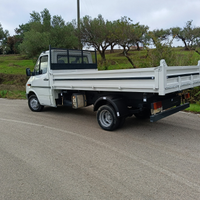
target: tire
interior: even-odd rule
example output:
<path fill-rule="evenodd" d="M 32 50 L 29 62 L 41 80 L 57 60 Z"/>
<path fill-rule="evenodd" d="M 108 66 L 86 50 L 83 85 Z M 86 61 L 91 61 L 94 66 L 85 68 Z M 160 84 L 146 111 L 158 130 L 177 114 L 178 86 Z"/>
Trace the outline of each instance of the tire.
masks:
<path fill-rule="evenodd" d="M 113 107 L 109 105 L 104 105 L 102 106 L 101 106 L 97 112 L 97 119 L 98 123 L 102 129 L 109 131 L 112 131 L 119 127 L 120 123 L 120 120 L 117 116 L 115 111 Z"/>
<path fill-rule="evenodd" d="M 143 120 L 144 119 L 148 119 L 150 116 L 151 115 L 150 110 L 146 110 L 142 111 L 138 113 L 136 113 L 134 114 L 136 118 Z"/>
<path fill-rule="evenodd" d="M 39 112 L 43 110 L 44 106 L 40 105 L 38 98 L 37 99 L 36 95 L 31 95 L 28 100 L 28 104 L 30 109 L 35 112 Z"/>

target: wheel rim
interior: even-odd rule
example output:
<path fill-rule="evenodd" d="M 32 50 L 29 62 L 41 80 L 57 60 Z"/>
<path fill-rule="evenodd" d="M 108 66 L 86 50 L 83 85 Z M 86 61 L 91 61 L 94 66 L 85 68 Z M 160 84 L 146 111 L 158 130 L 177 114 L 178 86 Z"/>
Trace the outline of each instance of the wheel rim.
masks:
<path fill-rule="evenodd" d="M 107 127 L 111 126 L 113 122 L 113 118 L 111 113 L 107 110 L 103 110 L 100 112 L 99 119 L 100 123 L 105 127 Z"/>
<path fill-rule="evenodd" d="M 30 105 L 33 110 L 37 110 L 39 107 L 39 103 L 37 99 L 35 98 L 33 98 L 32 100 L 31 98 Z"/>

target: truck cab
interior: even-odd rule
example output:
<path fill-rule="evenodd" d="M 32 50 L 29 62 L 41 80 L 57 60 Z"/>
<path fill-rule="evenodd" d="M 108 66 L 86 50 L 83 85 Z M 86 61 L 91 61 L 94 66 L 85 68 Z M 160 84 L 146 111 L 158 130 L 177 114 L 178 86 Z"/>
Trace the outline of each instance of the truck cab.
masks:
<path fill-rule="evenodd" d="M 32 111 L 34 107 L 38 111 L 45 106 L 49 106 L 56 107 L 56 103 L 52 89 L 53 89 L 52 84 L 53 79 L 52 78 L 53 72 L 62 73 L 64 69 L 69 73 L 77 71 L 86 70 L 97 70 L 96 57 L 96 52 L 94 51 L 78 50 L 74 50 L 50 48 L 50 49 L 41 53 L 35 65 L 33 72 L 31 72 L 29 68 L 26 71 L 27 76 L 31 76 L 30 77 L 26 85 L 26 93 L 28 100 L 30 96 L 33 96 L 32 107 L 33 105 Z M 40 103 L 40 107 L 39 108 L 38 103 Z"/>

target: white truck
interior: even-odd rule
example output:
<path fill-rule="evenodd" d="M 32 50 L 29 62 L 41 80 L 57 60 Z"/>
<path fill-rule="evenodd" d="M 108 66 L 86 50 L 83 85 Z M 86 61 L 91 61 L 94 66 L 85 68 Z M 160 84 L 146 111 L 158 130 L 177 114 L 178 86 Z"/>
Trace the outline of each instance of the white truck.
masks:
<path fill-rule="evenodd" d="M 28 104 L 30 109 L 37 112 L 42 110 L 46 106 L 56 107 L 60 105 L 73 107 L 75 109 L 92 105 L 94 110 L 97 111 L 97 121 L 102 129 L 110 131 L 119 128 L 123 123 L 126 117 L 134 115 L 138 118 L 150 118 L 151 123 L 157 121 L 172 114 L 189 107 L 187 100 L 190 96 L 189 93 L 183 95 L 182 91 L 198 86 L 200 86 L 200 60 L 197 66 L 167 66 L 165 60 L 160 60 L 160 66 L 152 68 L 129 69 L 121 70 L 112 70 L 98 71 L 97 64 L 96 52 L 80 50 L 76 50 L 58 49 L 49 47 L 49 50 L 41 53 L 32 73 L 28 67 L 25 73 L 30 77 L 26 85 L 26 93 L 28 100 Z"/>

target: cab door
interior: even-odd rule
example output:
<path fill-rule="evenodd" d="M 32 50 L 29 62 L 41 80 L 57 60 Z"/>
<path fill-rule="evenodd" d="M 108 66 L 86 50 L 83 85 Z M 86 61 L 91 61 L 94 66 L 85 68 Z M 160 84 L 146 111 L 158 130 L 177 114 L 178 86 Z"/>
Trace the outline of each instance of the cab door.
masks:
<path fill-rule="evenodd" d="M 41 105 L 51 105 L 50 90 L 51 89 L 50 86 L 49 76 L 48 69 L 48 55 L 40 56 L 35 66 L 34 70 L 34 74 L 33 79 L 31 85 L 36 94 Z"/>

